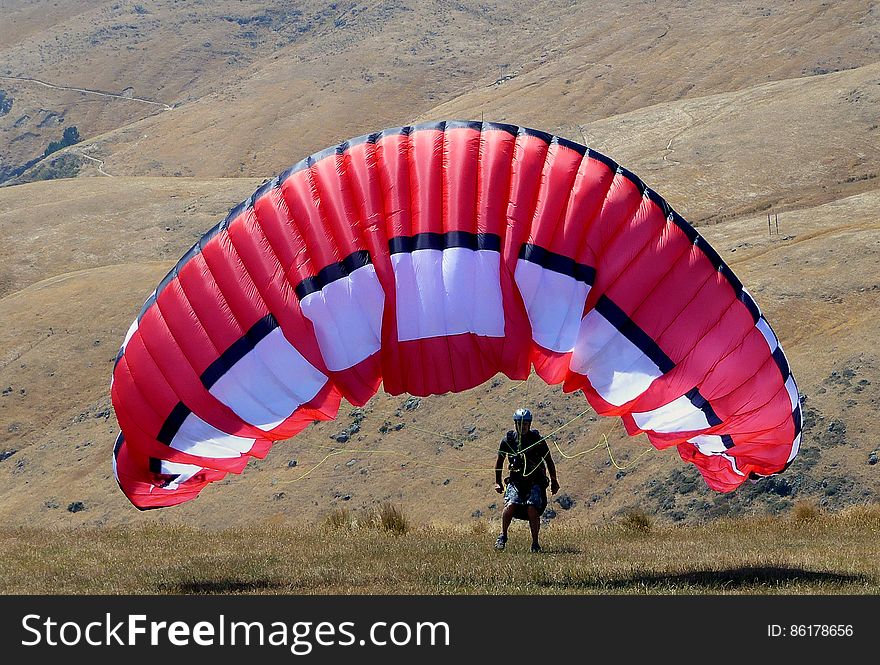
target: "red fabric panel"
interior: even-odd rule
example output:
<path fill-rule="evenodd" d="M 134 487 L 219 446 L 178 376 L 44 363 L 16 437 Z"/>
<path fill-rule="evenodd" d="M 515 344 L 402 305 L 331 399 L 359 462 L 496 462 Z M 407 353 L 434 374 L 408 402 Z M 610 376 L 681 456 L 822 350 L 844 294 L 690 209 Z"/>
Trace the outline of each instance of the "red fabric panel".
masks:
<path fill-rule="evenodd" d="M 314 205 L 322 219 L 322 223 L 330 232 L 337 260 L 343 259 L 350 254 L 365 248 L 361 238 L 362 221 L 359 208 L 355 204 L 349 191 L 349 157 L 344 154 L 337 154 L 319 161 L 308 170 L 313 182 Z M 307 173 L 304 171 L 293 176 L 295 178 Z"/>
<path fill-rule="evenodd" d="M 605 293 L 638 324 L 640 328 L 653 337 L 656 332 L 649 317 L 639 316 L 639 309 L 648 294 L 654 289 L 662 292 L 668 307 L 672 306 L 669 298 L 678 299 L 678 293 L 665 288 L 663 281 L 655 279 L 663 264 L 658 261 L 657 247 L 667 226 L 666 220 L 661 210 L 651 201 L 645 198 L 637 209 L 631 223 L 608 243 L 606 252 L 614 256 L 617 263 L 614 268 L 619 270 L 616 280 L 609 283 L 605 289 Z M 647 262 L 642 261 L 643 257 L 648 258 Z M 642 275 L 642 268 L 646 274 Z"/>
<path fill-rule="evenodd" d="M 477 185 L 476 226 L 477 232 L 494 234 L 504 238 L 506 231 L 509 194 L 511 189 L 514 150 L 516 145 L 516 138 L 504 131 L 485 131 L 480 134 L 480 144 L 477 146 L 479 165 L 476 171 Z M 475 149 L 468 143 L 469 150 Z"/>
<path fill-rule="evenodd" d="M 239 223 L 229 228 L 229 237 L 242 261 L 248 265 L 248 269 L 267 307 L 272 313 L 284 333 L 286 339 L 311 364 L 323 373 L 327 374 L 323 357 L 320 352 L 311 322 L 304 317 L 294 290 L 299 281 L 292 283 L 285 271 L 281 258 L 276 253 L 267 228 L 279 221 L 271 197 L 267 195 L 256 201 L 252 212 L 241 217 Z"/>
<path fill-rule="evenodd" d="M 532 221 L 529 242 L 567 256 L 572 256 L 575 246 L 562 244 L 564 236 L 560 230 L 582 159 L 579 153 L 569 148 L 561 146 L 557 143 L 549 146 L 543 171 L 541 175 L 536 207 Z"/>
<path fill-rule="evenodd" d="M 444 133 L 437 131 L 422 131 L 406 137 L 411 147 L 404 153 L 407 168 L 397 177 L 408 177 L 412 204 L 409 234 L 429 233 L 442 233 L 444 229 L 444 192 L 443 181 Z"/>
<path fill-rule="evenodd" d="M 449 129 L 444 135 L 443 151 L 440 156 L 443 178 L 443 192 L 442 203 L 443 231 L 464 231 L 477 234 L 479 172 L 482 167 L 479 159 L 480 139 L 481 134 L 474 129 Z"/>
<path fill-rule="evenodd" d="M 580 264 L 595 267 L 597 262 L 595 252 L 589 241 L 589 231 L 594 226 L 614 179 L 614 172 L 598 159 L 586 157 L 581 163 L 575 180 L 573 193 L 566 210 L 561 232 L 556 239 L 553 251 L 557 253 L 565 253 L 563 248 L 572 247 L 575 251 L 570 255 Z"/>
<path fill-rule="evenodd" d="M 204 255 L 200 252 L 182 267 L 175 281 L 179 283 L 188 304 L 201 327 L 210 338 L 218 354 L 236 342 L 246 331 L 231 310 L 206 261 Z M 161 296 L 166 297 L 167 288 Z M 252 317 L 252 323 L 259 319 Z"/>
<path fill-rule="evenodd" d="M 401 134 L 392 134 L 383 137 L 377 148 L 376 154 L 382 187 L 385 223 L 387 238 L 414 234 L 411 224 L 414 192 L 411 191 L 410 180 L 410 169 L 411 165 L 409 157 L 410 145 L 408 136 Z"/>
<path fill-rule="evenodd" d="M 322 268 L 341 259 L 331 232 L 322 221 L 320 206 L 316 204 L 316 196 L 314 179 L 310 168 L 294 173 L 280 183 L 280 187 L 285 203 L 290 215 L 290 222 L 296 227 L 306 249 L 306 254 L 303 258 L 302 267 L 308 266 L 308 270 L 303 270 L 304 276 L 315 275 Z"/>
<path fill-rule="evenodd" d="M 509 201 L 507 205 L 507 228 L 502 240 L 503 259 L 511 274 L 514 273 L 520 249 L 523 243 L 527 242 L 531 234 L 531 224 L 538 201 L 540 181 L 549 147 L 542 139 L 521 132 L 517 137 L 512 164 Z"/>
<path fill-rule="evenodd" d="M 595 258 L 596 279 L 587 302 L 587 307 L 591 308 L 611 283 L 617 280 L 626 263 L 618 257 L 605 251 L 607 246 L 626 228 L 643 202 L 643 198 L 636 186 L 621 174 L 615 174 L 598 216 L 590 226 L 585 239 L 591 253 Z"/>

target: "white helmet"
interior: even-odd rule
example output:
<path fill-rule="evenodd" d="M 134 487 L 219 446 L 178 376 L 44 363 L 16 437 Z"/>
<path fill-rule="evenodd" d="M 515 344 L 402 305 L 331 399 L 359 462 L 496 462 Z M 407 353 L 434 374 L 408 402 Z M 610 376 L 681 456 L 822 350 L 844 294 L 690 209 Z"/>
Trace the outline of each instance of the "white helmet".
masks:
<path fill-rule="evenodd" d="M 525 433 L 529 431 L 532 420 L 532 414 L 528 409 L 520 408 L 515 411 L 513 418 L 517 437 L 519 440 L 519 445 L 523 445 Z"/>

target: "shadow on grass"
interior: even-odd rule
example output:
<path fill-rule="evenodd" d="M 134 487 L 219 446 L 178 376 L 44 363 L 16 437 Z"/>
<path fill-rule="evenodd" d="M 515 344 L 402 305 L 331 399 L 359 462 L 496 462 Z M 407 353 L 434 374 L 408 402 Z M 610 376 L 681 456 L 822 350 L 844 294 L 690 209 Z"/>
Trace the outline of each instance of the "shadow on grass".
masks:
<path fill-rule="evenodd" d="M 171 584 L 161 585 L 159 590 L 164 593 L 175 594 L 193 594 L 197 595 L 250 593 L 268 590 L 278 590 L 288 587 L 285 583 L 265 579 L 245 581 L 230 579 L 223 580 L 189 580 Z"/>
<path fill-rule="evenodd" d="M 783 585 L 792 583 L 841 585 L 848 584 L 864 584 L 872 581 L 868 576 L 808 570 L 799 568 L 767 566 L 769 567 L 748 567 L 669 574 L 658 573 L 606 579 L 585 579 L 581 580 L 565 579 L 542 582 L 541 586 L 552 588 L 615 589 L 619 590 L 672 587 L 690 587 L 710 589 L 732 589 Z"/>
<path fill-rule="evenodd" d="M 557 554 L 581 554 L 582 550 L 576 547 L 562 545 L 564 546 L 548 547 L 543 549 L 541 553 L 550 555 Z"/>

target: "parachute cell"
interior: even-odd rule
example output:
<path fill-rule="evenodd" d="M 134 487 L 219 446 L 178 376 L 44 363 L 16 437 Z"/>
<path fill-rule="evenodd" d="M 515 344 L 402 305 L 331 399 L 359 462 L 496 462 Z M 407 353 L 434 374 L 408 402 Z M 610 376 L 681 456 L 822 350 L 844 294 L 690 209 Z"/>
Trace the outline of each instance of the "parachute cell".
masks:
<path fill-rule="evenodd" d="M 121 431 L 114 450 L 114 473 L 124 493 L 139 509 L 166 506 L 192 499 L 209 483 L 242 470 L 250 457 L 264 457 L 274 441 L 292 437 L 314 420 L 334 419 L 342 397 L 361 406 L 383 385 L 387 393 L 425 395 L 468 390 L 499 373 L 524 380 L 533 368 L 543 380 L 583 394 L 598 414 L 621 417 L 630 435 L 643 432 L 657 448 L 677 446 L 681 458 L 696 465 L 711 488 L 729 492 L 747 479 L 781 472 L 799 451 L 801 419 L 797 388 L 778 340 L 749 293 L 713 248 L 655 192 L 609 158 L 565 139 L 522 127 L 490 123 L 444 122 L 388 130 L 354 139 L 307 158 L 257 190 L 191 248 L 151 294 L 125 338 L 114 368 L 111 393 Z"/>

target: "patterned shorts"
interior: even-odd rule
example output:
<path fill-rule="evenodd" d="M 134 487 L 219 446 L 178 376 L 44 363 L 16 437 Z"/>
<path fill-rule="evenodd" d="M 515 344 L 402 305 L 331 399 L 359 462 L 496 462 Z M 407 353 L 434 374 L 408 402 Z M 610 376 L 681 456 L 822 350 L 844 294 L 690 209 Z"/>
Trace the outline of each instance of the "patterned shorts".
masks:
<path fill-rule="evenodd" d="M 530 488 L 522 486 L 518 487 L 514 482 L 508 482 L 504 494 L 505 507 L 512 504 L 520 506 L 535 506 L 538 510 L 539 514 L 544 512 L 547 504 L 546 492 L 543 486 L 537 483 L 531 484 Z"/>

